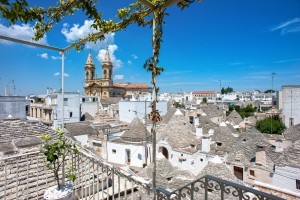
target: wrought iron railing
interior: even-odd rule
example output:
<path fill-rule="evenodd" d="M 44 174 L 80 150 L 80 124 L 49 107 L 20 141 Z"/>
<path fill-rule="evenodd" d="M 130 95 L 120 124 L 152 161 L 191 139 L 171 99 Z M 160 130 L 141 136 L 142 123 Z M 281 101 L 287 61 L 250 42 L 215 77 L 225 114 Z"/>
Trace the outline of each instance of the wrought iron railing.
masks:
<path fill-rule="evenodd" d="M 154 196 L 158 199 L 174 199 L 178 200 L 183 199 L 259 199 L 281 199 L 281 198 L 271 195 L 240 185 L 211 176 L 205 176 L 190 183 L 174 191 L 167 190 L 159 187 L 157 188 L 155 196 L 152 192 L 151 184 L 140 178 L 130 171 L 124 171 L 104 162 L 86 150 L 80 149 L 79 153 L 75 155 L 70 155 L 67 161 L 70 164 L 65 166 L 67 168 L 72 166 L 77 168 L 76 174 L 77 178 L 73 184 L 74 188 L 74 195 L 79 199 L 146 199 L 154 199 Z M 51 172 L 45 166 L 45 157 L 37 151 L 32 153 L 18 155 L 0 159 L 0 199 L 8 200 L 11 199 L 43 199 L 43 194 L 48 187 L 55 185 L 55 181 Z M 66 178 L 66 183 L 71 181 Z"/>

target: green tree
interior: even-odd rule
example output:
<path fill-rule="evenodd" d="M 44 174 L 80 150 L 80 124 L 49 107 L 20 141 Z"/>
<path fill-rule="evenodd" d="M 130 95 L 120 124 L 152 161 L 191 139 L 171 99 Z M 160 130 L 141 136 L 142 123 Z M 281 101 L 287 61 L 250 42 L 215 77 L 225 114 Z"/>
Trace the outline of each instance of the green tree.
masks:
<path fill-rule="evenodd" d="M 269 89 L 264 92 L 265 93 L 274 93 L 276 91 L 274 90 Z"/>
<path fill-rule="evenodd" d="M 183 103 L 175 102 L 174 102 L 173 106 L 176 108 L 185 108 L 185 105 Z"/>
<path fill-rule="evenodd" d="M 226 94 L 231 93 L 235 90 L 232 89 L 234 88 L 228 87 L 226 89 L 223 87 L 222 86 L 221 93 L 222 94 Z"/>
<path fill-rule="evenodd" d="M 225 94 L 225 90 L 222 86 L 221 93 L 221 94 Z"/>
<path fill-rule="evenodd" d="M 207 98 L 205 96 L 202 100 L 202 103 L 207 103 Z"/>
<path fill-rule="evenodd" d="M 264 119 L 260 120 L 257 121 L 255 126 L 260 132 L 265 133 L 271 134 L 272 131 L 272 134 L 282 134 L 286 128 L 284 124 L 281 120 L 281 119 L 276 115 L 272 117 L 268 117 Z"/>
<path fill-rule="evenodd" d="M 60 190 L 62 185 L 61 184 L 59 175 L 60 169 L 65 166 L 63 166 L 68 155 L 74 154 L 73 155 L 78 153 L 77 146 L 76 148 L 75 144 L 70 144 L 65 137 L 65 133 L 61 129 L 57 129 L 56 132 L 58 134 L 58 138 L 51 138 L 51 136 L 45 134 L 41 134 L 41 139 L 43 140 L 43 144 L 41 146 L 41 152 L 45 155 L 46 159 L 46 167 L 52 171 L 54 175 L 57 185 L 57 189 Z M 68 176 L 70 180 L 75 181 L 76 177 L 75 172 L 76 172 L 76 168 L 70 167 L 66 174 Z"/>
<path fill-rule="evenodd" d="M 255 109 L 252 105 L 248 105 L 244 108 L 239 107 L 241 106 L 229 106 L 229 111 L 225 114 L 227 114 L 227 116 L 232 112 L 230 111 L 236 110 L 236 112 L 238 112 L 242 118 L 253 116 L 255 111 L 256 111 L 256 107 Z"/>

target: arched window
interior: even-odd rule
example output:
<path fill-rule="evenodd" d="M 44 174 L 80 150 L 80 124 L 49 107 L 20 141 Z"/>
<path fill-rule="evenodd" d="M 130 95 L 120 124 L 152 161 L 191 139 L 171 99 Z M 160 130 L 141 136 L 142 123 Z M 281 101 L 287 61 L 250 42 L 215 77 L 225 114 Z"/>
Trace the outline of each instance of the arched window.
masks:
<path fill-rule="evenodd" d="M 113 71 L 109 70 L 109 79 L 113 78 L 112 77 L 112 72 Z"/>
<path fill-rule="evenodd" d="M 105 79 L 108 78 L 107 74 L 107 70 L 105 69 L 104 68 L 103 75 Z"/>
<path fill-rule="evenodd" d="M 89 76 L 88 75 L 88 71 L 86 71 L 86 79 L 90 79 L 88 78 Z"/>
<path fill-rule="evenodd" d="M 168 150 L 164 147 L 160 147 L 160 149 L 162 153 L 165 157 L 167 160 L 169 155 L 169 154 Z"/>
<path fill-rule="evenodd" d="M 94 75 L 94 73 L 92 71 L 90 74 L 90 79 L 93 79 Z"/>

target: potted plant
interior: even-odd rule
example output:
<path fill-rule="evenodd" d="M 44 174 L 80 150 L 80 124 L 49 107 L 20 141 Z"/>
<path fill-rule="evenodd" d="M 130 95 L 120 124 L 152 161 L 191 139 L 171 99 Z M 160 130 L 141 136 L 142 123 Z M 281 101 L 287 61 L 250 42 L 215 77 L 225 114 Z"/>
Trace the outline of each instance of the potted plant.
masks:
<path fill-rule="evenodd" d="M 68 155 L 77 154 L 78 151 L 75 145 L 70 143 L 66 140 L 64 131 L 61 129 L 57 129 L 56 132 L 58 135 L 58 137 L 52 138 L 49 135 L 41 134 L 41 139 L 43 140 L 43 144 L 41 146 L 41 152 L 45 155 L 46 159 L 46 167 L 52 171 L 54 175 L 56 181 L 56 185 L 47 189 L 43 197 L 48 200 L 63 200 L 72 199 L 73 193 L 73 187 L 69 184 L 65 184 L 59 175 L 60 169 L 64 174 L 64 168 L 71 163 L 66 163 L 66 159 Z M 76 178 L 75 174 L 76 170 L 73 166 L 69 166 L 65 176 L 69 178 L 73 183 Z"/>

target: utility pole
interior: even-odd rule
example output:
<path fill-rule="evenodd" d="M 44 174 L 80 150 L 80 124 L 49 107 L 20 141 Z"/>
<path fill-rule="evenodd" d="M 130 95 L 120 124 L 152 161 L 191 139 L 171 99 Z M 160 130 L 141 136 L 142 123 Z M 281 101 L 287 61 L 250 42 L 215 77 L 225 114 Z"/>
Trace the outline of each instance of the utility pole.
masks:
<path fill-rule="evenodd" d="M 271 102 L 272 107 L 271 112 L 271 135 L 273 130 L 272 129 L 273 114 L 273 87 L 274 77 L 276 73 L 272 72 L 272 84 L 271 99 L 272 99 Z"/>
<path fill-rule="evenodd" d="M 221 80 L 219 80 L 220 93 L 221 95 Z"/>
<path fill-rule="evenodd" d="M 13 95 L 14 96 L 17 94 L 15 93 L 16 89 L 14 79 L 12 81 L 13 92 L 14 90 Z"/>

